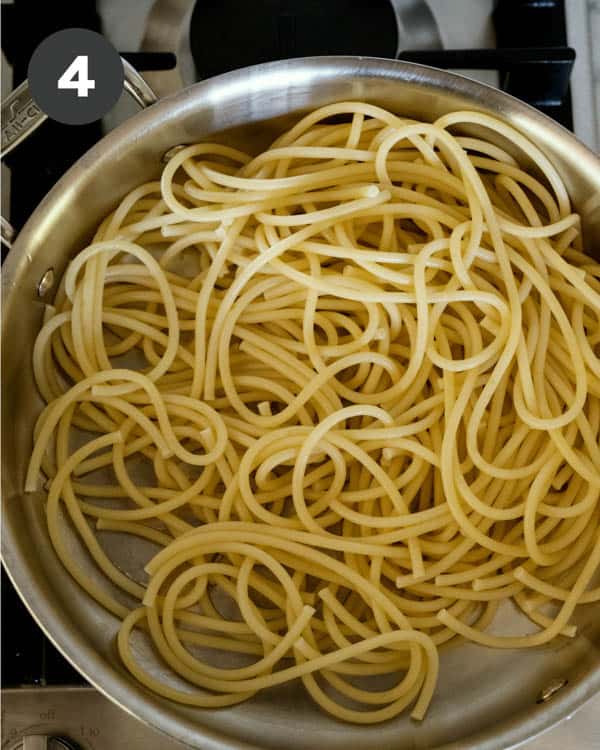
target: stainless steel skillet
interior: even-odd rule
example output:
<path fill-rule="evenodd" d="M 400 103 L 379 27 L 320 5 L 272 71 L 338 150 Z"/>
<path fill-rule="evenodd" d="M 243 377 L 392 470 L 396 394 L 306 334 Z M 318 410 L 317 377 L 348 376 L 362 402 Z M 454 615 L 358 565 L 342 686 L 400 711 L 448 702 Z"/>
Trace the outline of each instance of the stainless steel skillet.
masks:
<path fill-rule="evenodd" d="M 452 648 L 443 653 L 439 686 L 426 720 L 418 726 L 406 716 L 379 726 L 365 728 L 341 724 L 319 712 L 296 685 L 265 693 L 240 706 L 217 711 L 187 709 L 158 698 L 139 686 L 121 666 L 113 643 L 118 623 L 81 591 L 57 561 L 47 537 L 41 493 L 23 494 L 23 482 L 31 448 L 33 422 L 41 407 L 33 382 L 31 359 L 33 342 L 41 322 L 44 303 L 52 299 L 52 277 L 58 279 L 70 257 L 85 244 L 100 219 L 133 187 L 158 175 L 163 155 L 176 144 L 195 142 L 210 135 L 252 151 L 263 148 L 302 112 L 336 100 L 357 99 L 378 103 L 404 115 L 430 120 L 451 110 L 470 108 L 500 116 L 530 138 L 545 152 L 561 173 L 577 210 L 582 214 L 588 251 L 600 257 L 600 159 L 576 140 L 573 135 L 533 109 L 496 90 L 447 72 L 394 61 L 348 57 L 302 59 L 251 67 L 202 82 L 147 108 L 104 138 L 69 170 L 34 212 L 14 244 L 2 271 L 2 437 L 3 512 L 2 549 L 6 569 L 35 618 L 62 652 L 100 690 L 131 713 L 165 733 L 203 750 L 250 748 L 343 750 L 443 750 L 498 750 L 513 747 L 574 712 L 586 700 L 600 689 L 600 611 L 596 605 L 583 606 L 577 616 L 579 634 L 575 640 L 529 651 L 496 651 L 468 645 Z M 137 574 L 148 551 L 113 534 L 103 541 L 124 567 Z M 509 606 L 500 612 L 499 625 L 512 632 L 522 624 Z M 537 702 L 542 692 L 556 679 L 565 685 L 546 702 Z M 82 554 L 74 542 L 73 555 Z"/>

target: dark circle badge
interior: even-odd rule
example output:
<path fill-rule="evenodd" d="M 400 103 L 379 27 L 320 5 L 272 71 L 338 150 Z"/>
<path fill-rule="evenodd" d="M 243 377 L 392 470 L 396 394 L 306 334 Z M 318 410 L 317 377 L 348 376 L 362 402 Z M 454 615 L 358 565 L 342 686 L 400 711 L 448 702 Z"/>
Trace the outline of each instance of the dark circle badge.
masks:
<path fill-rule="evenodd" d="M 96 32 L 80 28 L 72 28 L 59 31 L 46 38 L 36 49 L 29 63 L 28 76 L 31 95 L 40 108 L 52 119 L 62 123 L 75 125 L 89 123 L 101 118 L 115 105 L 123 90 L 123 66 L 119 54 L 105 38 Z"/>

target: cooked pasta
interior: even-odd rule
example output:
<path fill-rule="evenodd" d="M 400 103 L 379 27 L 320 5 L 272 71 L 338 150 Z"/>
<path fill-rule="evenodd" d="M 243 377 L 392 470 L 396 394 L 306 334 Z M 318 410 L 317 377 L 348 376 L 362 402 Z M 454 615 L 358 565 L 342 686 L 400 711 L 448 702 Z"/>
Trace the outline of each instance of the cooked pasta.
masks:
<path fill-rule="evenodd" d="M 138 187 L 101 223 L 92 242 L 69 263 L 53 306 L 49 306 L 33 352 L 35 379 L 46 405 L 37 422 L 25 489 L 32 492 L 46 475 L 48 535 L 64 566 L 89 595 L 121 620 L 117 648 L 124 664 L 141 683 L 162 696 L 194 707 L 232 706 L 265 689 L 299 678 L 318 705 L 336 718 L 358 723 L 382 722 L 411 707 L 411 717 L 423 719 L 435 690 L 439 647 L 461 637 L 492 648 L 528 648 L 577 634 L 570 617 L 577 606 L 598 603 L 600 589 L 593 579 L 600 560 L 600 264 L 584 254 L 580 223 L 558 173 L 536 146 L 502 121 L 471 111 L 453 112 L 432 123 L 412 121 L 366 103 L 345 101 L 311 112 L 257 157 L 218 143 L 192 144 L 173 153 L 159 180 Z M 147 579 L 135 580 L 107 555 L 101 543 L 102 532 L 118 532 L 157 545 L 146 566 Z M 492 635 L 486 631 L 500 604 L 509 600 L 538 628 L 533 632 Z M 188 684 L 187 690 L 150 672 L 131 646 L 134 631 L 151 644 L 161 665 Z M 78 535 L 103 577 L 91 577 L 68 550 L 67 530 Z"/>

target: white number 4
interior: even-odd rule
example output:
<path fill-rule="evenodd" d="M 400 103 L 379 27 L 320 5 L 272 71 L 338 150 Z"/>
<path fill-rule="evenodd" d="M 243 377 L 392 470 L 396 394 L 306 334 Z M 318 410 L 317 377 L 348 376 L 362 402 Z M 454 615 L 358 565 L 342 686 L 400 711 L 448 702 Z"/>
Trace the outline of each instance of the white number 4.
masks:
<path fill-rule="evenodd" d="M 95 89 L 95 80 L 88 78 L 88 55 L 77 55 L 58 80 L 58 89 L 77 90 L 77 97 L 88 97 L 90 89 Z"/>

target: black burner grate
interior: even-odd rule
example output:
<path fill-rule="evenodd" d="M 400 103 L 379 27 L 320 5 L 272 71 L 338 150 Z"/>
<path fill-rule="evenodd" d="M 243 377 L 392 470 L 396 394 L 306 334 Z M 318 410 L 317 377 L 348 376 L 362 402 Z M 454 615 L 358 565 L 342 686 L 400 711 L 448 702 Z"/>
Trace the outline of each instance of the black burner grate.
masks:
<path fill-rule="evenodd" d="M 254 64 L 306 56 L 335 55 L 358 55 L 393 58 L 396 54 L 398 34 L 394 11 L 389 0 L 263 0 L 257 3 L 244 0 L 201 0 L 195 4 L 191 20 L 190 45 L 198 76 L 202 79 Z"/>

